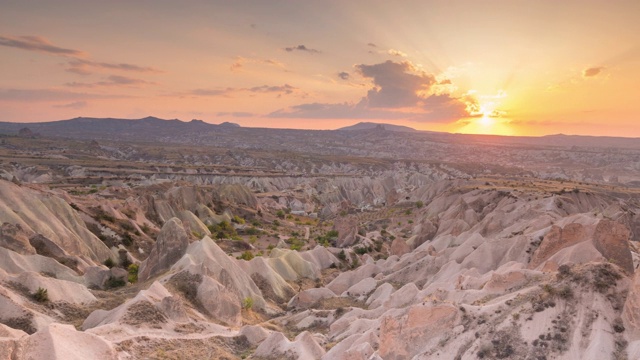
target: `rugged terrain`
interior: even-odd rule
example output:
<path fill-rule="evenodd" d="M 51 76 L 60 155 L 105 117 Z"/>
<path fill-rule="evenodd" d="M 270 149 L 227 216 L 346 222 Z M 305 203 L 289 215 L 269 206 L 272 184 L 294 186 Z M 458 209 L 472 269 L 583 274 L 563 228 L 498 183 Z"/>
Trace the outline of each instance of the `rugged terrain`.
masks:
<path fill-rule="evenodd" d="M 640 152 L 631 138 L 613 147 L 611 139 L 563 139 L 475 137 L 369 129 L 326 132 L 270 131 L 223 126 L 206 137 L 195 130 L 195 140 L 115 141 L 85 133 L 62 139 L 37 128 L 0 137 L 0 313 L 0 359 L 54 358 L 59 359 L 197 359 L 201 358 L 318 359 L 640 359 L 640 282 L 638 244 L 640 237 Z"/>

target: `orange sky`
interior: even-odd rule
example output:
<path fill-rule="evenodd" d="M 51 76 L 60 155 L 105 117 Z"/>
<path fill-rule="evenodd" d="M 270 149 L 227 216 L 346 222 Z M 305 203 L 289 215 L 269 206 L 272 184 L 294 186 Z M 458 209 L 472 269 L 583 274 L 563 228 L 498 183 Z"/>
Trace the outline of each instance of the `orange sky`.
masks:
<path fill-rule="evenodd" d="M 232 121 L 244 126 L 331 129 L 363 121 L 395 123 L 425 130 L 516 135 L 539 135 L 559 133 L 640 137 L 640 65 L 640 1 L 417 1 L 203 1 L 60 1 L 53 2 L 3 1 L 0 13 L 0 121 L 26 122 L 60 120 L 79 116 L 137 118 L 151 115 L 163 118 L 200 119 L 213 123 Z"/>

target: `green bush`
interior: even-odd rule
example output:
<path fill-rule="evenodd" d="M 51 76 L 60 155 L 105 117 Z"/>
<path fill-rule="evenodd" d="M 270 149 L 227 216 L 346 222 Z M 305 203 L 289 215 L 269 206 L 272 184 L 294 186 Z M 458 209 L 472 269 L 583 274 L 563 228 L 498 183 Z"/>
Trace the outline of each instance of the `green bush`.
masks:
<path fill-rule="evenodd" d="M 284 219 L 285 218 L 285 214 L 284 211 L 280 210 L 279 210 L 276 212 L 276 216 L 281 219 Z"/>
<path fill-rule="evenodd" d="M 132 264 L 128 266 L 128 280 L 130 283 L 134 283 L 138 281 L 138 275 L 139 265 L 137 264 Z"/>
<path fill-rule="evenodd" d="M 45 288 L 39 287 L 35 293 L 33 294 L 33 298 L 38 302 L 47 302 L 49 301 L 48 294 L 48 290 Z"/>
<path fill-rule="evenodd" d="M 252 252 L 248 250 L 244 252 L 239 256 L 236 258 L 248 261 L 254 258 L 254 256 Z"/>
<path fill-rule="evenodd" d="M 252 309 L 254 302 L 252 298 L 251 297 L 247 297 L 243 299 L 242 304 L 242 308 L 248 310 Z"/>
<path fill-rule="evenodd" d="M 415 205 L 416 205 L 417 208 L 422 208 L 424 205 L 423 201 L 417 201 Z"/>
<path fill-rule="evenodd" d="M 106 259 L 103 264 L 107 267 L 110 268 L 112 268 L 116 265 L 114 260 L 110 257 Z"/>
<path fill-rule="evenodd" d="M 110 289 L 114 288 L 121 287 L 125 286 L 126 284 L 125 280 L 113 277 L 114 276 L 110 276 L 105 283 L 105 288 Z"/>

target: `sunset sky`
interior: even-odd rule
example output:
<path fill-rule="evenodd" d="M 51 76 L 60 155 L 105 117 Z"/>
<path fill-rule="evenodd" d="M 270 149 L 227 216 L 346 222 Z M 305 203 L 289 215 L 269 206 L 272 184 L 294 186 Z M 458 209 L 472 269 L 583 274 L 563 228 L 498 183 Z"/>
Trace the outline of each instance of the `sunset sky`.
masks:
<path fill-rule="evenodd" d="M 578 134 L 640 137 L 640 1 L 550 1 L 477 1 L 376 1 L 278 1 L 274 0 L 234 1 L 65 1 L 0 0 L 0 121 L 25 122 L 61 120 L 80 116 L 134 118 L 149 116 L 184 120 L 199 119 L 212 123 L 229 121 L 252 127 L 332 129 L 362 121 L 387 122 L 423 130 L 514 135 Z"/>

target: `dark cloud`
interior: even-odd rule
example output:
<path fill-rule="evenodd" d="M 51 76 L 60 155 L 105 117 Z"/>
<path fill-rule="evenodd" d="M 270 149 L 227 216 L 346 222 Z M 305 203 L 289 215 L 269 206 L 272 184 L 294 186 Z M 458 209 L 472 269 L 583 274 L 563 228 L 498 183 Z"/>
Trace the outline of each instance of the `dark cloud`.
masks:
<path fill-rule="evenodd" d="M 240 117 L 238 118 L 252 117 L 257 116 L 256 114 L 248 112 L 218 112 L 216 115 L 219 117 Z"/>
<path fill-rule="evenodd" d="M 371 43 L 371 42 L 367 44 L 367 46 L 372 47 L 376 47 L 378 46 L 374 43 Z"/>
<path fill-rule="evenodd" d="M 601 66 L 599 67 L 593 67 L 585 69 L 582 74 L 584 78 L 590 77 L 594 77 L 600 74 L 604 69 L 605 68 Z"/>
<path fill-rule="evenodd" d="M 234 94 L 241 93 L 253 93 L 251 94 L 268 93 L 276 94 L 279 96 L 292 94 L 301 90 L 288 84 L 285 84 L 280 86 L 265 85 L 248 88 L 234 88 L 230 87 L 222 89 L 197 89 L 178 95 L 185 96 L 209 96 L 213 97 L 217 96 L 230 97 Z"/>
<path fill-rule="evenodd" d="M 75 109 L 79 109 L 87 107 L 88 103 L 85 101 L 75 101 L 75 102 L 64 104 L 58 105 L 54 105 L 51 107 L 58 108 L 64 108 Z"/>
<path fill-rule="evenodd" d="M 298 46 L 288 47 L 284 48 L 285 51 L 290 52 L 297 51 L 301 51 L 311 53 L 320 53 L 320 51 L 315 49 L 309 48 L 304 45 L 296 45 Z"/>
<path fill-rule="evenodd" d="M 4 46 L 17 48 L 30 51 L 34 51 L 46 53 L 54 55 L 63 56 L 81 57 L 86 55 L 84 52 L 77 50 L 60 47 L 53 44 L 44 38 L 36 36 L 20 36 L 16 37 L 8 36 L 0 36 L 0 46 Z"/>
<path fill-rule="evenodd" d="M 477 106 L 477 101 L 470 97 L 456 97 L 451 94 L 443 93 L 439 91 L 436 95 L 433 88 L 437 83 L 434 76 L 418 69 L 408 61 L 396 62 L 390 60 L 382 63 L 371 65 L 360 64 L 355 66 L 356 72 L 365 78 L 372 80 L 373 86 L 358 103 L 311 103 L 298 105 L 272 112 L 268 117 L 299 118 L 331 118 L 335 119 L 348 118 L 359 119 L 363 118 L 376 119 L 406 119 L 414 121 L 443 122 L 455 121 L 461 118 L 471 117 L 473 108 Z"/>
<path fill-rule="evenodd" d="M 350 74 L 346 72 L 339 72 L 338 75 L 339 78 L 343 80 L 348 80 L 350 76 Z"/>
<path fill-rule="evenodd" d="M 418 72 L 409 61 L 395 62 L 388 60 L 387 62 L 371 65 L 356 65 L 355 68 L 363 77 L 372 79 L 375 87 L 368 91 L 366 98 L 370 107 L 395 108 L 417 106 L 422 99 L 422 93 L 427 92 L 436 80 L 433 76 L 422 72 Z"/>
<path fill-rule="evenodd" d="M 106 95 L 85 93 L 54 89 L 0 89 L 0 101 L 17 101 L 28 102 L 51 101 L 78 101 L 88 99 L 103 99 L 126 98 L 130 96 L 114 95 Z"/>
<path fill-rule="evenodd" d="M 130 86 L 153 85 L 157 83 L 134 78 L 127 77 L 123 76 L 113 75 L 107 78 L 107 80 L 93 83 L 86 83 L 74 82 L 65 84 L 66 86 L 84 88 L 100 87 L 117 86 Z"/>

